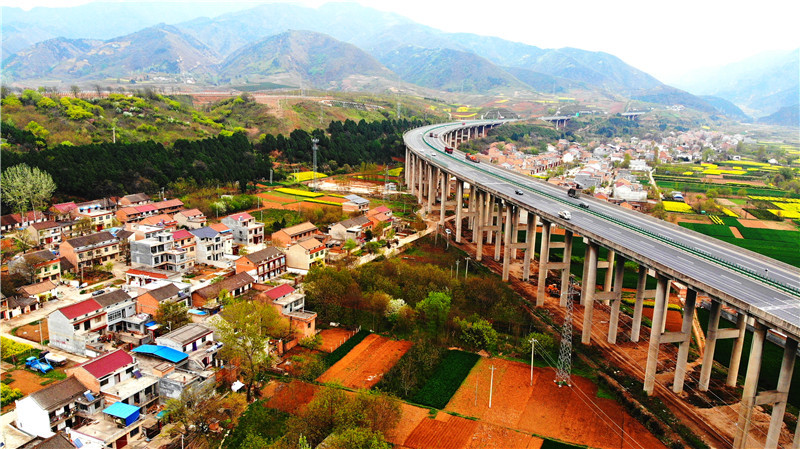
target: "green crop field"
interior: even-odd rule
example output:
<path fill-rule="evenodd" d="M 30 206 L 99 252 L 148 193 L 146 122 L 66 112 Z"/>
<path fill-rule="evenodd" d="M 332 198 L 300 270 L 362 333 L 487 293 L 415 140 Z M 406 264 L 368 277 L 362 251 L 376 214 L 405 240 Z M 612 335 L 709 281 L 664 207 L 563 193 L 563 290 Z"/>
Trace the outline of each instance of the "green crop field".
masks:
<path fill-rule="evenodd" d="M 443 409 L 461 385 L 471 370 L 480 358 L 477 354 L 456 350 L 450 350 L 442 359 L 433 374 L 427 381 L 422 388 L 414 397 L 412 401 L 420 404 Z"/>
<path fill-rule="evenodd" d="M 691 229 L 706 235 L 714 237 L 728 237 L 733 238 L 734 236 L 729 226 L 712 224 L 690 223 L 686 222 L 682 222 L 678 224 L 685 228 Z"/>

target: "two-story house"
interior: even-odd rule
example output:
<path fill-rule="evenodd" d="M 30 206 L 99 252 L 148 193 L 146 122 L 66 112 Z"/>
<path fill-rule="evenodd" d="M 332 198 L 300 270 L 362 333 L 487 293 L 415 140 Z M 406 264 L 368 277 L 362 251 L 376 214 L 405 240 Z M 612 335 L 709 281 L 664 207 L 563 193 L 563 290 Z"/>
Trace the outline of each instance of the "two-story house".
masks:
<path fill-rule="evenodd" d="M 135 240 L 130 243 L 131 261 L 133 267 L 140 267 L 160 269 L 170 271 L 183 272 L 191 268 L 194 264 L 189 262 L 186 250 L 176 245 L 171 231 L 166 230 L 162 230 L 151 237 L 139 240 Z"/>
<path fill-rule="evenodd" d="M 188 229 L 198 229 L 207 225 L 207 218 L 200 210 L 195 208 L 195 209 L 182 210 L 176 213 L 173 217 L 177 223 L 178 226 Z"/>
<path fill-rule="evenodd" d="M 300 334 L 297 338 L 303 338 L 315 335 L 316 332 L 315 325 L 317 313 L 305 310 L 305 294 L 295 289 L 290 284 L 283 284 L 262 292 L 257 299 L 269 301 L 277 311 L 284 317 L 289 320 L 291 328 L 296 330 Z"/>
<path fill-rule="evenodd" d="M 263 282 L 281 275 L 285 273 L 287 269 L 285 254 L 277 248 L 271 246 L 262 250 L 249 254 L 243 256 L 235 261 L 236 274 L 246 272 L 256 279 L 257 282 Z"/>
<path fill-rule="evenodd" d="M 321 234 L 318 228 L 309 221 L 294 226 L 288 227 L 272 233 L 271 238 L 274 243 L 282 247 L 287 247 L 302 239 Z"/>
<path fill-rule="evenodd" d="M 324 265 L 328 251 L 326 246 L 321 239 L 313 237 L 309 237 L 292 244 L 286 251 L 286 258 L 288 271 L 301 274 L 307 274 L 312 267 L 319 264 Z"/>
<path fill-rule="evenodd" d="M 187 368 L 191 370 L 202 371 L 209 369 L 215 365 L 215 355 L 219 348 L 214 339 L 213 329 L 201 323 L 190 323 L 156 338 L 156 344 L 170 348 L 184 353 L 189 355 L 189 361 Z"/>
<path fill-rule="evenodd" d="M 233 255 L 233 234 L 231 229 L 226 225 L 222 223 L 213 223 L 208 226 L 221 234 L 223 246 L 223 251 L 225 255 Z"/>
<path fill-rule="evenodd" d="M 250 214 L 244 212 L 233 214 L 223 218 L 221 222 L 230 228 L 233 234 L 234 242 L 243 245 L 257 245 L 263 243 L 264 239 L 264 224 L 256 221 Z"/>
<path fill-rule="evenodd" d="M 156 214 L 142 219 L 139 223 L 143 225 L 152 226 L 158 227 L 165 230 L 173 231 L 177 229 L 177 222 L 171 215 L 165 214 Z"/>
<path fill-rule="evenodd" d="M 202 308 L 217 307 L 219 296 L 223 290 L 227 291 L 232 297 L 237 297 L 250 290 L 255 282 L 255 279 L 245 272 L 243 272 L 225 278 L 219 281 L 198 289 L 192 292 L 192 304 L 194 308 Z"/>
<path fill-rule="evenodd" d="M 66 370 L 68 375 L 73 375 L 90 390 L 99 392 L 103 395 L 106 406 L 119 402 L 138 407 L 144 410 L 158 400 L 157 386 L 158 381 L 155 377 L 142 374 L 139 368 L 138 363 L 130 354 L 121 349 L 116 350 L 94 358 L 78 366 Z"/>
<path fill-rule="evenodd" d="M 4 215 L 0 218 L 0 231 L 7 232 L 17 229 L 22 229 L 32 224 L 46 221 L 48 218 L 44 213 L 37 211 L 29 211 L 21 214 L 19 213 Z"/>
<path fill-rule="evenodd" d="M 101 265 L 109 261 L 117 260 L 120 253 L 120 247 L 119 240 L 108 231 L 102 231 L 94 234 L 73 238 L 65 241 L 60 244 L 59 248 L 61 256 L 65 258 L 77 269 L 88 267 L 95 265 Z"/>
<path fill-rule="evenodd" d="M 197 242 L 194 235 L 184 229 L 172 232 L 175 248 L 179 248 L 185 250 L 187 267 L 188 270 L 196 264 L 197 254 Z"/>
<path fill-rule="evenodd" d="M 363 212 L 367 211 L 369 208 L 369 200 L 366 199 L 354 194 L 345 196 L 346 202 L 342 204 L 342 210 L 345 212 L 352 212 L 356 211 Z"/>
<path fill-rule="evenodd" d="M 165 200 L 158 202 L 152 203 L 156 210 L 158 214 L 164 214 L 173 215 L 178 212 L 184 208 L 184 204 L 181 200 L 177 199 L 171 199 L 169 200 Z"/>
<path fill-rule="evenodd" d="M 42 246 L 46 248 L 54 248 L 58 246 L 62 240 L 62 230 L 60 224 L 51 220 L 42 222 L 34 223 L 27 227 L 25 230 L 29 237 L 31 242 L 35 247 Z"/>
<path fill-rule="evenodd" d="M 48 250 L 41 250 L 30 253 L 16 256 L 8 264 L 9 272 L 13 274 L 18 274 L 24 277 L 28 281 L 32 283 L 40 282 L 46 280 L 50 280 L 55 282 L 59 282 L 61 278 L 61 259 Z"/>
<path fill-rule="evenodd" d="M 101 409 L 103 405 L 102 398 L 92 393 L 80 380 L 73 376 L 69 376 L 64 380 L 51 384 L 16 401 L 16 426 L 21 430 L 31 435 L 47 438 L 64 429 L 79 427 L 82 423 Z"/>
<path fill-rule="evenodd" d="M 177 283 L 165 281 L 155 281 L 140 289 L 140 293 L 136 298 L 136 312 L 148 314 L 155 318 L 159 308 L 163 303 L 182 302 L 189 308 L 191 296 L 189 291 L 191 284 L 185 283 Z"/>
<path fill-rule="evenodd" d="M 135 315 L 135 304 L 132 297 L 122 290 L 118 289 L 59 309 L 49 314 L 47 318 L 50 341 L 51 346 L 74 354 L 91 356 L 97 353 L 87 345 L 96 345 L 102 333 L 111 325 L 111 330 L 124 329 L 124 318 Z"/>

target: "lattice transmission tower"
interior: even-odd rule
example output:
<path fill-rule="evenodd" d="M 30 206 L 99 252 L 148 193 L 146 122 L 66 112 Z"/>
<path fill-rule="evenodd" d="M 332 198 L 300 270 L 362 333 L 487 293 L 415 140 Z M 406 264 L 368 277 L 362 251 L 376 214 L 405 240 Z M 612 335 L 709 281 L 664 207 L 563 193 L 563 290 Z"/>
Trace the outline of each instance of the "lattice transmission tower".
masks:
<path fill-rule="evenodd" d="M 574 278 L 570 276 L 567 301 L 563 324 L 561 332 L 561 340 L 559 356 L 557 364 L 557 371 L 555 381 L 559 387 L 565 385 L 571 387 L 572 348 L 572 331 L 573 309 L 573 299 L 575 292 L 573 286 Z"/>

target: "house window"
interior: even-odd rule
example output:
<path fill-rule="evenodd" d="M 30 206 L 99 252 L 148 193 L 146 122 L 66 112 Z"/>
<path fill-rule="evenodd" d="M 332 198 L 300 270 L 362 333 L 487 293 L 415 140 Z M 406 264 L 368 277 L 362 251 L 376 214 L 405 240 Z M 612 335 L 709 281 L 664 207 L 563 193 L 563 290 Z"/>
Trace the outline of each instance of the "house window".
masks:
<path fill-rule="evenodd" d="M 102 380 L 101 379 L 100 385 L 101 387 L 107 385 L 109 381 L 109 379 L 107 378 Z"/>

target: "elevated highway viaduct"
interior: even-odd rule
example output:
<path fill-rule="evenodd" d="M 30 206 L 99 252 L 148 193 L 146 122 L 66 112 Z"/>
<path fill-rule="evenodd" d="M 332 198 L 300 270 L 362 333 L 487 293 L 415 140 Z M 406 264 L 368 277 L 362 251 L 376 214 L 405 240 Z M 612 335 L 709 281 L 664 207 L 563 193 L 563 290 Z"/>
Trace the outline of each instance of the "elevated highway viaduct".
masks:
<path fill-rule="evenodd" d="M 537 306 L 544 305 L 547 272 L 561 270 L 560 306 L 566 305 L 574 236 L 583 237 L 586 247 L 580 302 L 584 309 L 582 343 L 591 344 L 592 313 L 595 301 L 604 301 L 611 309 L 607 338 L 613 345 L 617 339 L 625 260 L 638 264 L 638 282 L 630 338 L 634 343 L 640 340 L 643 303 L 646 299 L 654 299 L 653 324 L 649 339 L 643 390 L 653 394 L 660 344 L 674 343 L 679 346 L 672 389 L 676 394 L 683 391 L 697 294 L 702 293 L 712 299 L 699 390 L 708 390 L 716 344 L 719 339 L 735 338 L 727 383 L 735 387 L 747 329 L 753 334 L 739 417 L 733 447 L 777 447 L 800 336 L 800 270 L 775 260 L 631 210 L 588 197 L 570 198 L 565 189 L 491 164 L 471 162 L 457 149 L 459 144 L 474 137 L 485 136 L 489 129 L 502 125 L 505 121 L 482 120 L 433 125 L 415 129 L 405 133 L 406 157 L 405 183 L 409 192 L 416 196 L 426 212 L 438 212 L 440 223 L 453 219 L 456 243 L 462 241 L 464 229 L 469 229 L 480 261 L 484 244 L 495 242 L 495 260 L 502 260 L 504 281 L 509 279 L 511 262 L 522 252 L 522 281 L 529 281 L 536 276 L 538 283 Z M 776 390 L 757 391 L 764 342 L 770 329 L 785 339 L 783 359 Z M 687 287 L 681 331 L 664 332 L 670 284 L 674 282 Z M 758 405 L 772 405 L 771 421 L 765 441 L 754 441 L 749 432 L 753 408 Z M 735 311 L 737 327 L 721 330 L 719 323 L 723 309 Z M 538 273 L 532 273 L 537 229 L 541 228 Z M 553 227 L 564 228 L 564 242 L 551 242 Z M 559 262 L 550 261 L 550 251 L 557 247 L 563 249 L 564 257 Z M 603 289 L 597 292 L 598 269 L 606 268 Z M 656 279 L 656 290 L 646 290 L 648 276 Z M 600 247 L 610 251 L 605 261 L 597 260 Z M 800 448 L 800 432 L 795 431 L 793 447 Z M 518 230 L 526 230 L 525 241 L 517 241 Z M 560 211 L 568 211 L 572 216 L 565 220 Z M 446 147 L 457 148 L 450 155 L 444 151 Z"/>

